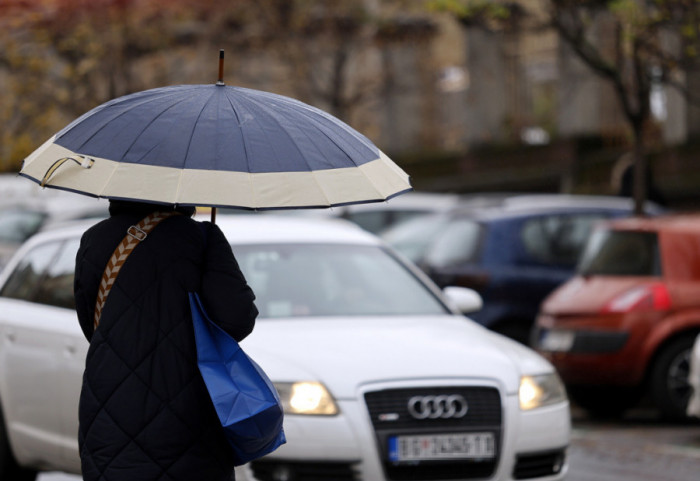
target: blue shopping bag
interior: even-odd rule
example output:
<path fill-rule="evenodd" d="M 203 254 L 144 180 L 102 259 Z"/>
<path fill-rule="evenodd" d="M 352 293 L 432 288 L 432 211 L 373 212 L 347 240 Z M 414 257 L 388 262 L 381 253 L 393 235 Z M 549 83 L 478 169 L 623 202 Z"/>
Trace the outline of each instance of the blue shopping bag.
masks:
<path fill-rule="evenodd" d="M 263 370 L 246 354 L 235 340 L 209 319 L 197 293 L 189 293 L 198 359 L 198 366 L 229 442 L 233 449 L 236 465 L 241 465 L 270 453 L 286 442 L 283 426 L 283 408 L 276 390 Z"/>

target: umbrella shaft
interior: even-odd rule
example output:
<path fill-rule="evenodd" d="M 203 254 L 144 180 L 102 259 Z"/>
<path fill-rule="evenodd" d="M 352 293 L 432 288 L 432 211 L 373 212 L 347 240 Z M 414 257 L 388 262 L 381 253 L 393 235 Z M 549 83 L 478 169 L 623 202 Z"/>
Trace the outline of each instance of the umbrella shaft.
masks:
<path fill-rule="evenodd" d="M 219 69 L 217 85 L 223 85 L 223 79 L 224 59 L 224 50 L 222 49 L 220 50 L 219 61 Z"/>

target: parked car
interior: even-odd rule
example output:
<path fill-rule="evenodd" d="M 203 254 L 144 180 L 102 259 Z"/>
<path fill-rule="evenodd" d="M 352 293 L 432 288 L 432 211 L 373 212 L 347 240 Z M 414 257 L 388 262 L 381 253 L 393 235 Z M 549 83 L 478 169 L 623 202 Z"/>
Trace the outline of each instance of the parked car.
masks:
<path fill-rule="evenodd" d="M 537 348 L 557 367 L 574 401 L 594 414 L 616 415 L 631 407 L 646 393 L 665 417 L 684 418 L 691 391 L 688 380 L 691 349 L 700 329 L 700 215 L 677 215 L 612 221 L 598 227 L 589 240 L 576 276 L 549 296 L 543 304 L 535 332 Z"/>
<path fill-rule="evenodd" d="M 412 218 L 430 213 L 445 211 L 455 206 L 460 200 L 460 196 L 456 194 L 450 194 L 419 192 L 410 192 L 381 203 L 356 204 L 325 210 L 337 216 L 351 221 L 368 231 L 378 234 L 394 225 Z"/>
<path fill-rule="evenodd" d="M 690 366 L 688 382 L 692 390 L 686 411 L 686 415 L 694 417 L 700 417 L 700 335 L 698 335 L 692 349 L 690 359 Z"/>
<path fill-rule="evenodd" d="M 383 239 L 418 265 L 441 287 L 451 285 L 468 287 L 477 290 L 483 299 L 484 308 L 470 316 L 482 325 L 524 343 L 528 343 L 531 329 L 542 301 L 550 292 L 573 275 L 580 254 L 593 226 L 603 219 L 630 216 L 633 212 L 633 203 L 629 198 L 564 195 L 501 195 L 483 199 L 478 203 L 468 201 L 446 213 L 420 217 L 398 225 L 382 234 Z M 650 203 L 647 208 L 648 214 L 659 214 L 662 209 Z"/>
<path fill-rule="evenodd" d="M 259 211 L 258 213 L 264 213 L 276 215 L 285 215 L 309 217 L 335 217 L 348 220 L 368 231 L 377 234 L 396 224 L 421 215 L 449 210 L 460 202 L 463 197 L 457 194 L 420 192 L 412 191 L 390 199 L 384 202 L 378 202 L 334 207 L 329 209 L 300 209 Z M 221 214 L 238 214 L 245 212 L 238 209 L 220 209 Z"/>
<path fill-rule="evenodd" d="M 276 384 L 287 410 L 284 424 L 288 442 L 274 453 L 239 469 L 236 478 L 261 481 L 281 479 L 354 480 L 423 479 L 562 480 L 567 472 L 566 450 L 570 439 L 570 411 L 564 389 L 552 365 L 529 348 L 490 331 L 464 317 L 459 311 L 478 308 L 481 300 L 471 289 L 447 288 L 444 295 L 419 269 L 403 260 L 371 234 L 345 221 L 263 216 L 222 216 L 218 223 L 230 241 L 241 268 L 256 293 L 260 317 L 253 332 L 242 344 Z M 78 473 L 77 405 L 87 347 L 73 309 L 72 283 L 75 254 L 84 226 L 37 234 L 21 248 L 0 277 L 0 433 L 0 478 L 4 481 L 18 480 L 16 464 L 32 475 L 37 469 Z M 295 394 L 312 393 L 318 403 L 296 403 Z"/>
<path fill-rule="evenodd" d="M 53 189 L 41 189 L 35 184 L 26 179 L 15 176 L 0 176 L 0 270 L 24 241 L 40 230 L 52 228 L 67 222 L 86 219 L 93 219 L 97 221 L 108 216 L 108 201 L 93 199 Z"/>

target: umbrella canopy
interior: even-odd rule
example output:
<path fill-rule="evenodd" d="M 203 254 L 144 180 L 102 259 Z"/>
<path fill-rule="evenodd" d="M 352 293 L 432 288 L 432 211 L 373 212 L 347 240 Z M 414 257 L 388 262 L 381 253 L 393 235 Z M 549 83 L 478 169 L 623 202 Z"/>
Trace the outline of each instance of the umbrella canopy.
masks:
<path fill-rule="evenodd" d="M 411 189 L 408 176 L 367 138 L 330 114 L 291 98 L 251 89 L 216 84 L 212 85 L 184 85 L 152 89 L 118 98 L 96 107 L 71 123 L 25 159 L 20 174 L 43 185 L 98 197 L 170 204 L 255 209 L 310 208 L 382 201 Z"/>

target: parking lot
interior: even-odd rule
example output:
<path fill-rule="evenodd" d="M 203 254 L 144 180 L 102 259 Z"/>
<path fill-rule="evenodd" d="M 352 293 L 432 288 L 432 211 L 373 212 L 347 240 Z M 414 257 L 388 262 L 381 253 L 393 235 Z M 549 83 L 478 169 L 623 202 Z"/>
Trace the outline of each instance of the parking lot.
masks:
<path fill-rule="evenodd" d="M 570 470 L 566 480 L 574 481 L 697 481 L 700 470 L 700 424 L 688 425 L 661 423 L 647 412 L 641 411 L 634 412 L 623 422 L 597 422 L 589 420 L 581 413 L 574 410 L 574 427 L 571 446 L 569 451 L 570 461 Z M 38 481 L 80 481 L 79 477 L 56 473 L 48 473 L 40 476 Z"/>
<path fill-rule="evenodd" d="M 700 423 L 691 424 L 685 423 L 671 424 L 662 422 L 650 411 L 641 409 L 629 413 L 624 420 L 603 422 L 590 420 L 581 412 L 573 409 L 574 427 L 570 452 L 571 465 L 567 479 L 571 481 L 660 481 L 696 481 L 700 470 Z"/>

